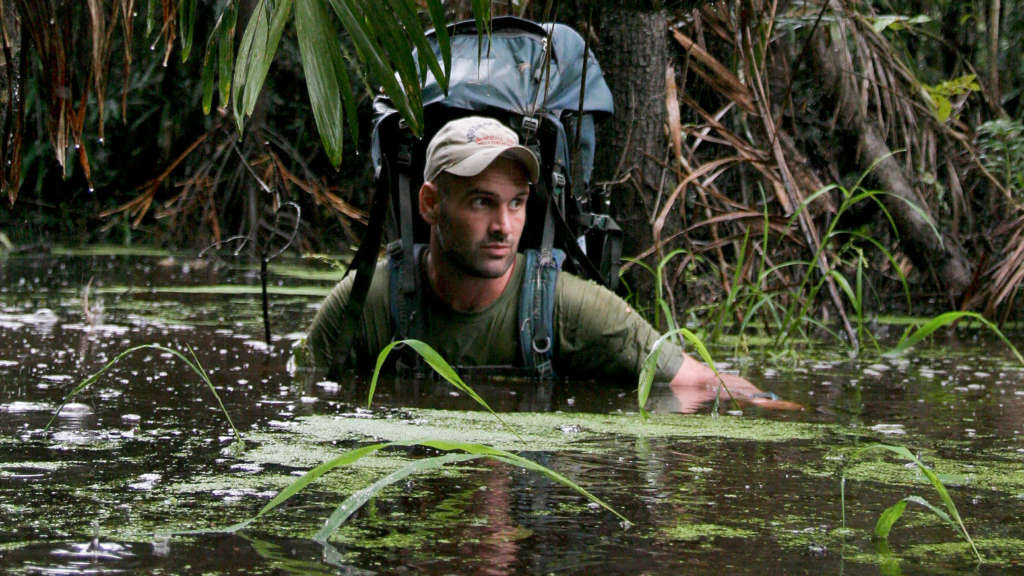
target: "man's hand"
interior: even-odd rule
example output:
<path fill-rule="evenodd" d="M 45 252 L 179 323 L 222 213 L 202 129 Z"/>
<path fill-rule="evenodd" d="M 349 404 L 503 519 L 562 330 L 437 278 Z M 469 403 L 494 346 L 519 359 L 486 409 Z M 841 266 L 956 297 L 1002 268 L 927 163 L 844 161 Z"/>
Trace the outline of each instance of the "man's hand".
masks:
<path fill-rule="evenodd" d="M 763 392 L 747 380 L 737 375 L 727 374 L 716 375 L 709 367 L 686 354 L 684 361 L 671 383 L 673 393 L 678 401 L 680 411 L 688 413 L 697 411 L 700 406 L 714 398 L 720 386 L 724 386 L 719 395 L 720 401 L 731 402 L 730 397 L 738 402 L 751 404 L 775 410 L 804 410 L 803 405 L 780 399 L 772 393 Z"/>

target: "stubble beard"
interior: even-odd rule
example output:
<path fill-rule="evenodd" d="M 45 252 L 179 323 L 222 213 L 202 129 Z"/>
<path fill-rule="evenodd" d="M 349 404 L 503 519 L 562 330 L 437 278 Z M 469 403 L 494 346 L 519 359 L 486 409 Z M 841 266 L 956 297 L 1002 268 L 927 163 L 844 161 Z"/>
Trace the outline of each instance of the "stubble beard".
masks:
<path fill-rule="evenodd" d="M 449 234 L 451 226 L 447 216 L 442 208 L 440 212 L 436 230 L 440 252 L 439 257 L 443 259 L 451 266 L 466 276 L 484 279 L 492 279 L 499 278 L 505 274 L 513 264 L 516 256 L 516 245 L 511 249 L 508 256 L 501 261 L 497 262 L 493 259 L 484 258 L 478 246 L 467 246 L 462 243 L 450 243 L 447 239 L 455 235 Z M 507 236 L 502 234 L 492 234 L 487 238 L 486 242 L 508 242 Z"/>

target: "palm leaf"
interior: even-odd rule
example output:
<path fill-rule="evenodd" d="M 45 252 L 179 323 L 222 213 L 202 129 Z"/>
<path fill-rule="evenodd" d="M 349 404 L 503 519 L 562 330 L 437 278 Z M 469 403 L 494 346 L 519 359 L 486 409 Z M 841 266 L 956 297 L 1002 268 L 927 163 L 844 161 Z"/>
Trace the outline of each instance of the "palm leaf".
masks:
<path fill-rule="evenodd" d="M 340 52 L 335 31 L 324 5 L 320 0 L 295 0 L 295 13 L 296 31 L 307 88 L 316 125 L 329 160 L 335 167 L 341 164 L 343 150 L 343 111 L 334 56 Z"/>
<path fill-rule="evenodd" d="M 236 61 L 232 89 L 232 99 L 237 126 L 242 131 L 245 116 L 251 115 L 254 109 L 271 63 L 276 53 L 279 42 L 292 7 L 292 0 L 270 0 L 259 0 L 243 34 Z"/>
<path fill-rule="evenodd" d="M 331 5 L 353 42 L 361 58 L 369 68 L 371 73 L 381 84 L 384 91 L 414 134 L 421 135 L 423 127 L 421 107 L 413 106 L 409 96 L 403 90 L 394 77 L 394 71 L 383 50 L 371 35 L 374 31 L 366 21 L 357 17 L 361 12 L 352 0 L 330 0 Z M 416 84 L 416 96 L 413 101 L 418 102 L 418 84 Z"/>

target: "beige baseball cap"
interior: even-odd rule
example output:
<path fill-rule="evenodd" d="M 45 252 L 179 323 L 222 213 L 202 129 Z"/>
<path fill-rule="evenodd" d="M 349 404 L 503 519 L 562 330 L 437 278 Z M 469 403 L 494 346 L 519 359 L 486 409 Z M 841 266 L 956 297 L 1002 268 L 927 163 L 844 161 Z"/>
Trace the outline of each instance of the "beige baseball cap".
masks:
<path fill-rule="evenodd" d="M 433 181 L 442 172 L 447 172 L 456 176 L 471 177 L 478 175 L 499 157 L 506 157 L 519 162 L 528 172 L 531 183 L 536 183 L 539 176 L 539 161 L 529 148 L 519 145 L 518 135 L 512 130 L 493 118 L 476 116 L 467 116 L 448 122 L 437 132 L 428 145 L 425 158 L 424 181 Z"/>

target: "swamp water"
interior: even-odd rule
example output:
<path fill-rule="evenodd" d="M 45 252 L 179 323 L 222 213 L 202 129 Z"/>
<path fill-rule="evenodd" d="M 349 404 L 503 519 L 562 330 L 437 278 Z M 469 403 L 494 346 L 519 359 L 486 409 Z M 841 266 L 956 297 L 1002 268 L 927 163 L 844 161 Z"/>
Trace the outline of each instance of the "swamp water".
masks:
<path fill-rule="evenodd" d="M 444 383 L 384 382 L 372 409 L 365 410 L 366 383 L 303 382 L 286 368 L 291 349 L 339 273 L 309 264 L 271 267 L 272 348 L 264 345 L 257 267 L 169 258 L 166 254 L 96 250 L 35 256 L 13 254 L 0 261 L 0 574 L 568 574 L 1024 574 L 1024 371 L 1001 342 L 985 332 L 950 330 L 904 357 L 850 359 L 824 345 L 809 358 L 756 362 L 714 349 L 715 357 L 760 385 L 809 408 L 801 413 L 771 413 L 748 407 L 742 415 L 674 414 L 671 394 L 655 391 L 648 406 L 658 412 L 645 422 L 636 413 L 635 383 L 534 385 L 526 383 L 470 382 L 523 438 L 518 438 Z M 224 527 L 254 516 L 276 493 L 310 468 L 349 449 L 378 441 L 415 442 L 426 438 L 482 443 L 516 453 L 564 474 L 629 518 L 631 525 L 547 477 L 499 463 L 477 460 L 407 477 L 368 502 L 323 546 L 311 538 L 345 497 L 432 451 L 421 447 L 386 450 L 329 473 L 265 517 L 235 534 L 174 532 Z M 857 449 L 876 441 L 907 446 L 942 478 L 985 562 L 979 565 L 965 539 L 929 510 L 912 502 L 885 544 L 871 540 L 880 513 L 904 497 L 917 495 L 941 508 L 941 499 L 914 466 L 882 452 L 850 458 Z M 49 431 L 42 430 L 67 391 L 123 351 L 140 344 L 157 344 L 185 352 L 191 345 L 245 439 L 245 450 L 232 450 L 233 435 L 210 392 L 185 363 L 165 352 L 146 348 L 126 357 L 64 409 Z M 87 318 L 81 294 L 92 277 Z M 1019 331 L 1007 334 L 1019 349 L 1024 343 Z"/>

